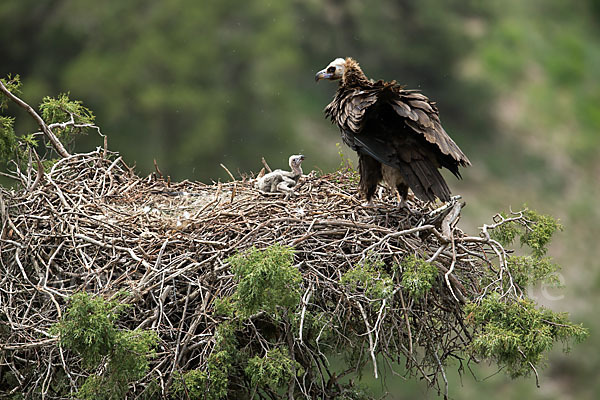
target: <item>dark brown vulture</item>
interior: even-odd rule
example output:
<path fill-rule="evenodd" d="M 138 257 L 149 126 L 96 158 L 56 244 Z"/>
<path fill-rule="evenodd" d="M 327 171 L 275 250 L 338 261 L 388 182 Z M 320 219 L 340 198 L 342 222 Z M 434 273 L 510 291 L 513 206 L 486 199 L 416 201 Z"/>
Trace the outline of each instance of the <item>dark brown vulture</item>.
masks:
<path fill-rule="evenodd" d="M 470 161 L 443 129 L 435 103 L 416 90 L 405 90 L 395 82 L 372 81 L 367 78 L 356 61 L 351 58 L 337 58 L 315 76 L 316 81 L 323 79 L 335 80 L 340 79 L 340 84 L 333 100 L 324 110 L 327 117 L 339 126 L 344 143 L 357 152 L 359 157 L 360 190 L 370 204 L 378 184 L 383 179 L 392 190 L 396 189 L 402 201 L 406 199 L 409 187 L 422 200 L 434 201 L 436 197 L 443 201 L 450 200 L 450 190 L 438 169 L 444 167 L 460 179 L 459 166 L 470 166 Z"/>

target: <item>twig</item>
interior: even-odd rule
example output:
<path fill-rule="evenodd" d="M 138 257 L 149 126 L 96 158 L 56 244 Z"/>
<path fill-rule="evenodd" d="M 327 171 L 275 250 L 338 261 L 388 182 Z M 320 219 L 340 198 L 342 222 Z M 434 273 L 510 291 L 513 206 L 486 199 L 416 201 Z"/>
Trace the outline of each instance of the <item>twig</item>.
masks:
<path fill-rule="evenodd" d="M 300 344 L 303 344 L 303 330 L 305 315 L 308 303 L 309 303 L 313 288 L 311 282 L 311 284 L 302 297 L 302 309 L 300 319 L 300 321 L 298 339 Z"/>
<path fill-rule="evenodd" d="M 10 92 L 6 87 L 0 80 L 0 90 L 10 99 L 19 106 L 25 109 L 29 113 L 52 144 L 54 148 L 60 156 L 65 157 L 69 157 L 70 155 L 64 147 L 60 140 L 56 137 L 52 131 L 35 110 L 25 102 Z"/>
<path fill-rule="evenodd" d="M 369 323 L 367 315 L 365 311 L 360 302 L 357 302 L 356 304 L 360 311 L 364 321 L 369 342 L 369 353 L 370 353 L 373 365 L 373 370 L 374 378 L 378 380 L 377 362 L 375 354 L 375 346 L 372 335 L 372 331 Z"/>
<path fill-rule="evenodd" d="M 407 372 L 421 376 L 429 385 L 446 392 L 443 365 L 471 343 L 472 337 L 460 319 L 460 307 L 468 301 L 478 301 L 493 292 L 513 302 L 523 293 L 508 272 L 506 250 L 488 235 L 492 229 L 510 221 L 527 226 L 532 223 L 518 213 L 484 226 L 480 236 L 468 236 L 456 226 L 462 205 L 456 199 L 437 209 L 416 199 L 411 200 L 412 213 L 396 207 L 388 193 L 371 209 L 357 207 L 355 173 L 346 171 L 304 177 L 293 199 L 263 196 L 247 180 L 209 184 L 156 179 L 159 170 L 146 178 L 136 176 L 117 154 L 101 149 L 60 159 L 37 180 L 33 153 L 28 171 L 13 174 L 33 190 L 0 188 L 0 266 L 0 304 L 6 326 L 12 333 L 1 346 L 4 355 L 0 365 L 15 375 L 17 391 L 47 390 L 68 374 L 72 394 L 86 373 L 72 352 L 56 351 L 56 342 L 34 339 L 49 336 L 50 327 L 59 320 L 72 293 L 83 290 L 108 298 L 123 290 L 132 294 L 126 300 L 134 309 L 118 322 L 121 329 L 152 329 L 160 336 L 160 346 L 146 376 L 130 388 L 134 398 L 153 381 L 166 398 L 175 374 L 195 370 L 206 373 L 209 360 L 214 359 L 219 325 L 233 318 L 236 337 L 249 355 L 263 357 L 266 352 L 288 342 L 289 354 L 306 372 L 289 383 L 286 393 L 269 392 L 266 396 L 288 398 L 299 393 L 308 398 L 328 398 L 344 392 L 343 376 L 356 370 L 368 353 L 375 377 L 383 376 L 377 362 L 388 365 L 405 356 Z M 275 322 L 263 311 L 247 320 L 235 315 L 214 313 L 216 302 L 235 301 L 239 283 L 231 270 L 228 258 L 253 246 L 262 249 L 276 243 L 294 246 L 294 266 L 302 277 L 301 300 L 296 310 L 287 310 L 289 318 Z M 403 284 L 404 270 L 397 266 L 407 254 L 425 258 L 440 270 L 440 283 L 416 300 Z M 335 376 L 326 355 L 334 349 L 356 348 L 362 358 Z M 342 283 L 368 256 L 373 258 L 368 279 Z M 236 381 L 241 394 L 251 395 L 253 388 L 250 382 Z M 36 358 L 36 365 L 23 361 Z M 373 296 L 381 288 L 383 296 Z"/>
<path fill-rule="evenodd" d="M 158 166 L 156 159 L 153 159 L 153 162 L 155 169 L 156 172 L 162 180 L 163 176 L 163 175 Z"/>
<path fill-rule="evenodd" d="M 227 173 L 233 182 L 234 181 L 236 180 L 232 173 L 229 170 L 225 165 L 221 163 L 220 165 Z"/>
<path fill-rule="evenodd" d="M 264 157 L 261 157 L 261 161 L 264 167 L 269 173 L 273 171 L 272 170 L 268 164 L 267 163 Z"/>

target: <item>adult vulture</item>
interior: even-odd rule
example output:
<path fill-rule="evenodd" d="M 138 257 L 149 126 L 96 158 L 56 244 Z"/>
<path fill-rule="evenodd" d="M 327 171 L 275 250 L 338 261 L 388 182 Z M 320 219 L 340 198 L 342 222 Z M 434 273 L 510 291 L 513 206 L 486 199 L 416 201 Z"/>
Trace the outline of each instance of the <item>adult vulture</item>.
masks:
<path fill-rule="evenodd" d="M 351 58 L 337 58 L 315 76 L 316 82 L 322 79 L 341 80 L 333 101 L 325 109 L 325 115 L 339 126 L 344 143 L 357 152 L 359 157 L 360 190 L 370 204 L 379 182 L 383 179 L 392 190 L 397 189 L 401 202 L 406 199 L 409 187 L 421 200 L 434 201 L 436 197 L 443 201 L 450 200 L 450 190 L 438 169 L 444 167 L 460 179 L 459 166 L 470 166 L 470 161 L 443 129 L 435 103 L 416 90 L 405 90 L 395 82 L 373 81 L 367 78 L 355 60 Z"/>

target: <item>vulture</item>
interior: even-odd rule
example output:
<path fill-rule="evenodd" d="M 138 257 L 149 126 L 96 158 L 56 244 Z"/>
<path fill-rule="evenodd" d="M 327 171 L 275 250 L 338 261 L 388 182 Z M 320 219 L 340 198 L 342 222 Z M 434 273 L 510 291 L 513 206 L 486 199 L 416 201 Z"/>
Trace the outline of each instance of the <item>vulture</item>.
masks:
<path fill-rule="evenodd" d="M 289 165 L 292 171 L 284 171 L 280 169 L 277 169 L 259 178 L 256 183 L 257 188 L 265 192 L 278 192 L 285 193 L 289 195 L 303 173 L 301 166 L 302 161 L 305 159 L 305 155 L 293 155 L 289 157 Z"/>
<path fill-rule="evenodd" d="M 324 79 L 341 81 L 333 99 L 324 110 L 326 116 L 339 127 L 343 142 L 358 153 L 360 178 L 359 190 L 370 205 L 379 182 L 383 180 L 399 197 L 400 205 L 406 199 L 409 187 L 419 199 L 426 201 L 435 201 L 436 197 L 445 202 L 450 200 L 450 190 L 439 170 L 444 166 L 460 179 L 459 166 L 469 166 L 470 161 L 441 126 L 437 106 L 418 90 L 406 90 L 394 81 L 390 82 L 369 80 L 353 58 L 337 58 L 315 76 L 316 81 Z"/>

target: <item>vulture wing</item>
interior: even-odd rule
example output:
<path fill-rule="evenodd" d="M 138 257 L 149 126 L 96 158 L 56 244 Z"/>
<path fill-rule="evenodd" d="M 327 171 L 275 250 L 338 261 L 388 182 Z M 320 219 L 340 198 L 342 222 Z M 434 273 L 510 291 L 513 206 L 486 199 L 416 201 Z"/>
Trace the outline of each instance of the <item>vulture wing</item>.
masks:
<path fill-rule="evenodd" d="M 445 167 L 458 177 L 461 177 L 457 167 L 471 165 L 467 158 L 441 126 L 437 109 L 429 99 L 418 91 L 403 90 L 393 82 L 389 83 L 379 81 L 368 88 L 350 88 L 339 91 L 325 111 L 337 124 L 341 129 L 344 142 L 356 151 L 367 155 L 384 164 L 396 168 L 418 197 L 431 200 L 437 197 L 444 201 L 449 200 L 450 190 L 437 168 Z"/>
<path fill-rule="evenodd" d="M 342 92 L 338 91 L 334 99 L 325 109 L 325 115 L 340 127 L 344 143 L 356 151 L 359 151 L 354 140 L 354 135 L 361 131 L 364 123 L 366 111 L 378 101 L 378 91 L 370 90 L 353 89 Z"/>
<path fill-rule="evenodd" d="M 441 124 L 438 111 L 434 103 L 430 102 L 428 98 L 421 93 L 413 90 L 409 91 L 400 89 L 395 89 L 391 97 L 388 101 L 396 113 L 403 118 L 406 125 L 426 139 L 427 142 L 435 145 L 443 155 L 451 157 L 458 165 L 463 166 L 470 165 L 470 161 L 445 131 Z M 459 177 L 458 170 L 452 172 Z"/>

